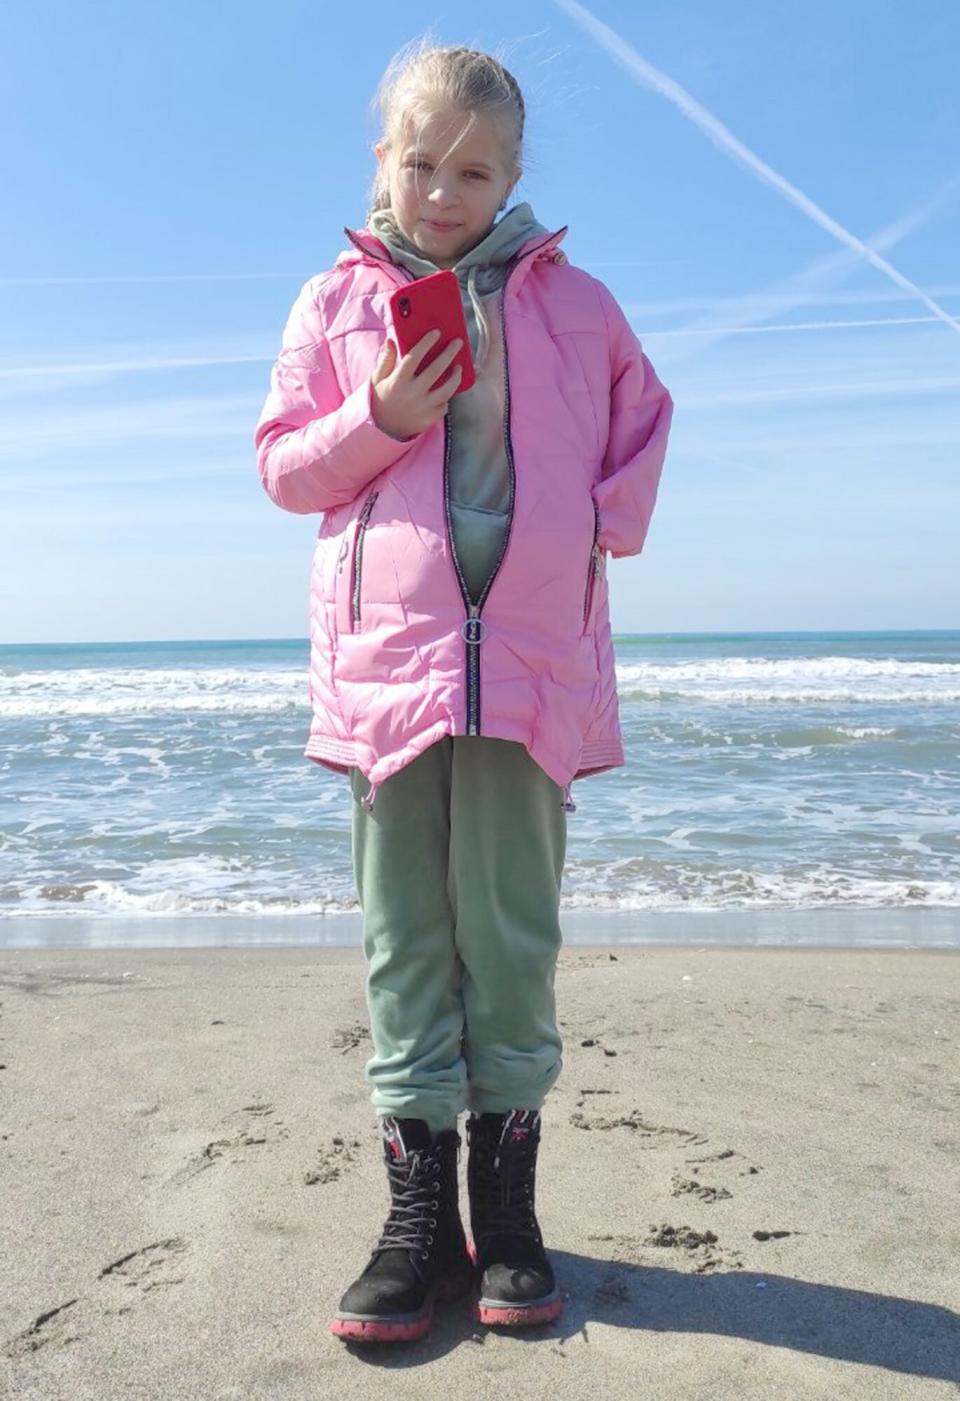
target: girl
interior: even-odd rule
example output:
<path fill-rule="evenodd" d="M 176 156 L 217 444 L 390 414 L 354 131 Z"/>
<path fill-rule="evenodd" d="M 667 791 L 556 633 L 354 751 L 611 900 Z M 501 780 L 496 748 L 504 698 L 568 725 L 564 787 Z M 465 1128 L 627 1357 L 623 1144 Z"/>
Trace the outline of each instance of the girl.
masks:
<path fill-rule="evenodd" d="M 260 477 L 270 499 L 287 512 L 322 514 L 312 567 L 309 759 L 351 778 L 353 866 L 361 909 L 373 1054 L 366 1067 L 388 1172 L 391 1208 L 370 1260 L 344 1294 L 329 1327 L 340 1337 L 379 1341 L 424 1336 L 436 1298 L 454 1298 L 478 1283 L 480 1321 L 524 1325 L 556 1317 L 562 1305 L 535 1211 L 534 1188 L 542 1105 L 563 1064 L 553 996 L 571 780 L 624 765 L 604 563 L 641 551 L 654 506 L 674 405 L 609 290 L 560 251 L 567 227 L 550 231 L 524 202 L 504 210 L 520 176 L 525 105 L 515 78 L 491 54 L 419 42 L 393 60 L 378 88 L 382 125 L 371 210 L 333 266 L 304 284 L 289 316 L 255 437 Z M 393 339 L 388 300 L 398 285 L 452 267 L 460 286 L 477 381 L 458 394 L 457 340 L 423 368 L 437 331 L 400 357 Z M 458 1113 L 466 1109 L 471 1244 L 467 1247 L 457 1199 Z"/>

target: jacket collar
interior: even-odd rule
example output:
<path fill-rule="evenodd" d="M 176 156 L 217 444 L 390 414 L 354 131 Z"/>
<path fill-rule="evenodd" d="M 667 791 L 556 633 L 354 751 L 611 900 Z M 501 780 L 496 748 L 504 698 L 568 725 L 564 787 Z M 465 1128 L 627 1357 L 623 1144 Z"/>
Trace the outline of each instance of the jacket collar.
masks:
<path fill-rule="evenodd" d="M 569 226 L 564 226 L 545 237 L 537 234 L 521 245 L 511 261 L 513 269 L 509 282 L 511 293 L 517 289 L 536 260 L 543 259 L 564 264 L 569 260 L 557 247 L 567 234 Z M 343 230 L 354 246 L 354 250 L 345 249 L 337 257 L 335 266 L 339 267 L 353 263 L 375 261 L 388 264 L 396 273 L 398 280 L 408 280 L 394 262 L 386 245 L 367 229 L 353 230 L 345 226 Z M 360 258 L 355 250 L 359 250 Z"/>

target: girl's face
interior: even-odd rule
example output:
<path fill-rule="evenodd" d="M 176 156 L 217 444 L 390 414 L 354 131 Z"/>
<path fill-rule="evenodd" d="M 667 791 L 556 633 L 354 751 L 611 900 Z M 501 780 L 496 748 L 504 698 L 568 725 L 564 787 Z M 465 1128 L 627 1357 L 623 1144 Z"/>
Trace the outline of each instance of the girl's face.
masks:
<path fill-rule="evenodd" d="M 490 231 L 499 208 L 517 182 L 520 173 L 506 168 L 501 131 L 491 116 L 479 114 L 471 130 L 448 155 L 448 149 L 461 132 L 467 118 L 460 113 L 442 112 L 434 114 L 425 124 L 418 147 L 415 136 L 410 132 L 388 162 L 391 209 L 403 234 L 439 267 L 450 267 Z M 381 167 L 388 156 L 381 142 L 374 149 Z"/>

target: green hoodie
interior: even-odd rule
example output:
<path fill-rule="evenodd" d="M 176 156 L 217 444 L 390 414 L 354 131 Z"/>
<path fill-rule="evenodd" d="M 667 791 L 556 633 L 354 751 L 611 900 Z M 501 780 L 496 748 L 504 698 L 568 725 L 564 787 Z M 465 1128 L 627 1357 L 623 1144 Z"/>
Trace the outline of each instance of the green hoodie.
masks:
<path fill-rule="evenodd" d="M 509 520 L 510 472 L 504 445 L 505 369 L 500 328 L 500 293 L 512 258 L 525 241 L 551 231 L 537 221 L 529 203 L 519 203 L 504 214 L 478 243 L 461 255 L 452 269 L 459 281 L 477 380 L 473 387 L 450 398 L 447 409 L 450 433 L 450 505 L 454 552 L 472 601 L 477 601 L 501 554 Z M 418 279 L 440 269 L 401 232 L 392 211 L 386 208 L 370 214 L 366 227 L 387 246 L 395 262 L 408 268 Z"/>

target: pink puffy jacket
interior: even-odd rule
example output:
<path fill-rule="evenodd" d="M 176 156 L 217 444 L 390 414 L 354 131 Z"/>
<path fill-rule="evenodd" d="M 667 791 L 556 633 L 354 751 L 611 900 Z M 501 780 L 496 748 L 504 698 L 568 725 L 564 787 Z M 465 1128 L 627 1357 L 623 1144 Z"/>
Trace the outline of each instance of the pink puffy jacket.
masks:
<path fill-rule="evenodd" d="M 371 375 L 391 325 L 387 297 L 412 276 L 368 230 L 345 231 L 353 246 L 301 288 L 288 319 L 254 438 L 261 482 L 275 504 L 295 514 L 322 513 L 311 573 L 309 692 L 313 714 L 305 755 L 337 773 L 357 765 L 370 782 L 365 806 L 372 807 L 378 785 L 445 735 L 483 735 L 518 741 L 564 791 L 564 806 L 573 811 L 571 780 L 624 765 L 605 565 L 607 552 L 617 558 L 641 552 L 653 510 L 673 411 L 672 401 L 609 289 L 558 250 L 567 228 L 531 238 L 519 251 L 501 291 L 506 393 L 505 440 L 512 481 L 510 522 L 503 555 L 478 609 L 469 600 L 451 548 L 447 465 L 448 417 L 405 442 L 381 432 L 372 417 Z"/>

